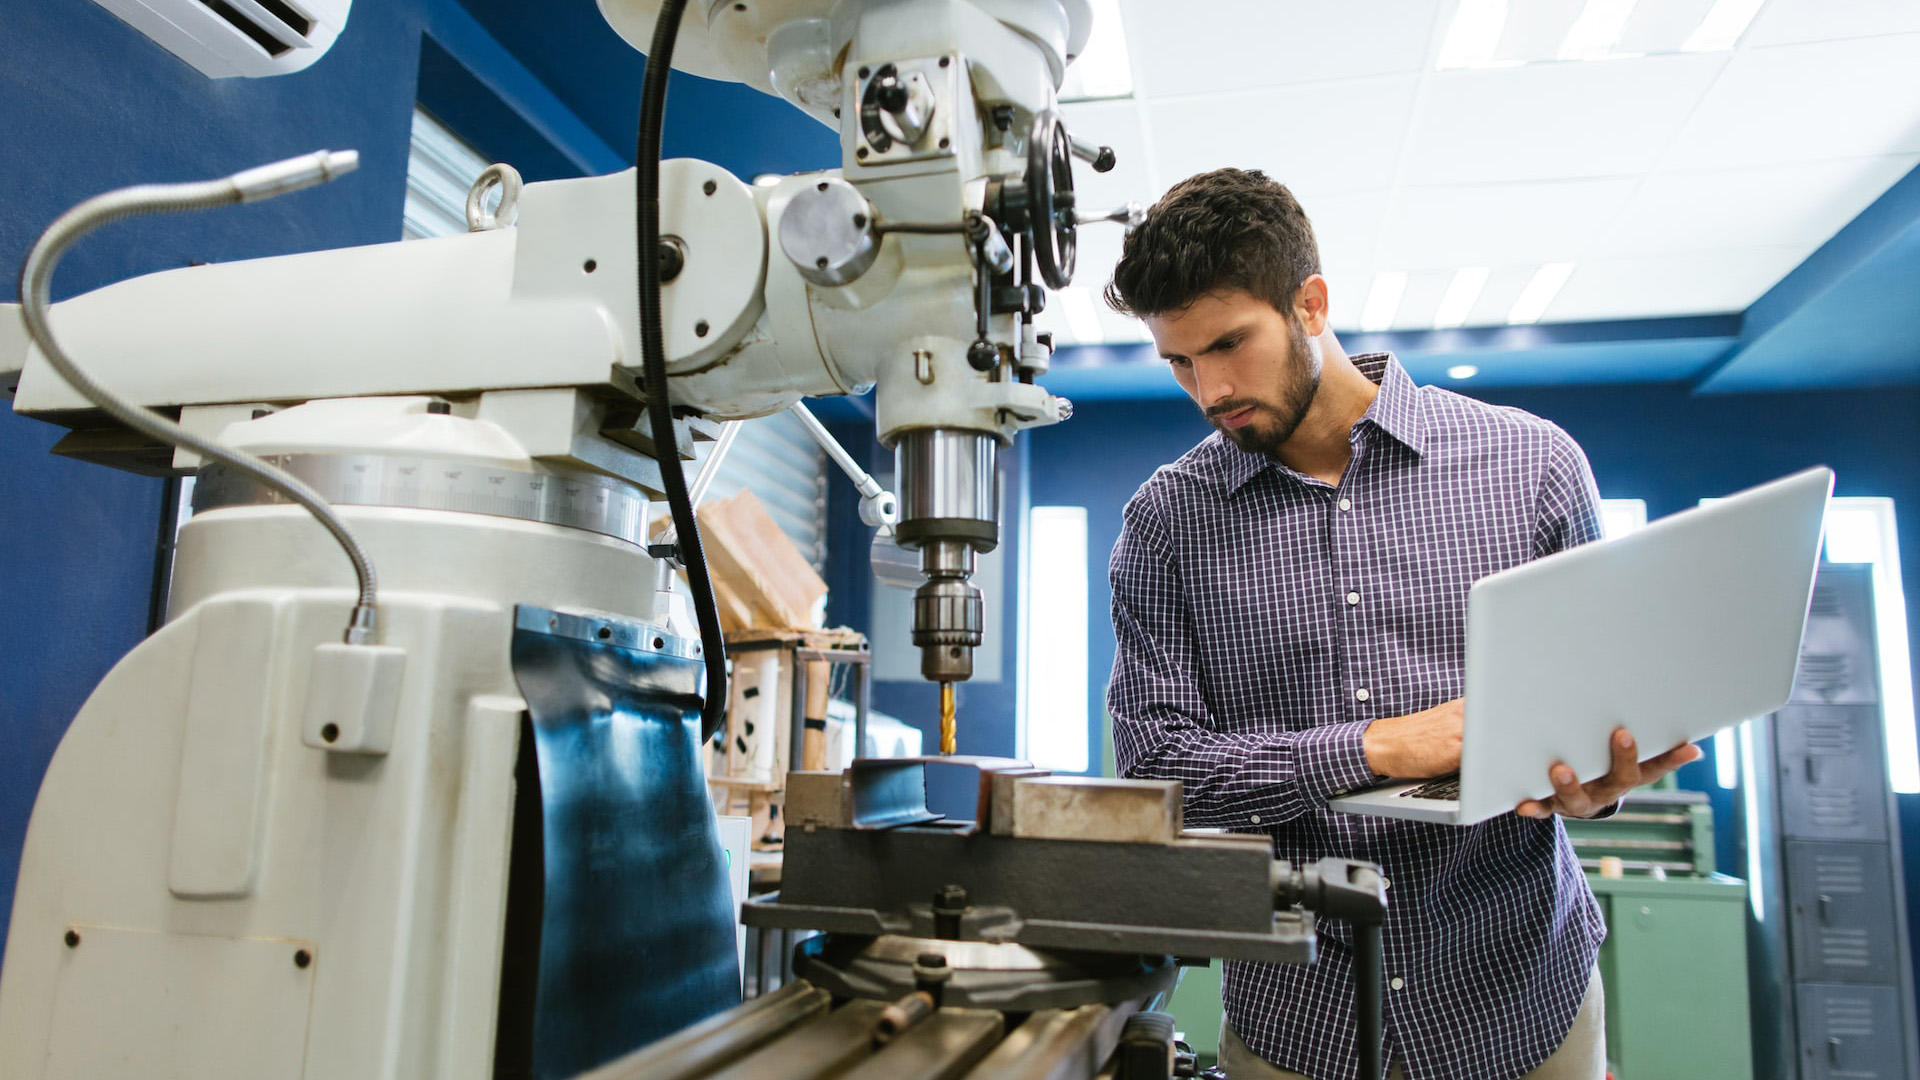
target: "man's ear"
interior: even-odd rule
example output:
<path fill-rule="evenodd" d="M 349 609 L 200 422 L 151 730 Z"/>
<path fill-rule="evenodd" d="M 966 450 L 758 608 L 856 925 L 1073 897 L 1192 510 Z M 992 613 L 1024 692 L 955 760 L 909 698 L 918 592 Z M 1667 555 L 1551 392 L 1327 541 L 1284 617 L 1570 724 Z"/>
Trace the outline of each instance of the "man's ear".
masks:
<path fill-rule="evenodd" d="M 1302 284 L 1295 297 L 1295 313 L 1308 337 L 1317 337 L 1327 329 L 1329 320 L 1329 300 L 1328 283 L 1324 276 L 1316 273 L 1308 277 Z"/>

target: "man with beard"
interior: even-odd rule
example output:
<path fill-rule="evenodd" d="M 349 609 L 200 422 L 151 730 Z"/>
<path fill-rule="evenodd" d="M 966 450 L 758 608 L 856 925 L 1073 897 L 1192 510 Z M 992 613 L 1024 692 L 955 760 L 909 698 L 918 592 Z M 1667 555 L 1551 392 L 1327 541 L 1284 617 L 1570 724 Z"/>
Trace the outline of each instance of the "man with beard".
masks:
<path fill-rule="evenodd" d="M 1595 962 L 1605 926 L 1557 815 L 1584 817 L 1607 812 L 1622 794 L 1700 756 L 1690 744 L 1641 762 L 1628 731 L 1614 733 L 1610 774 L 1583 786 L 1565 765 L 1550 770 L 1554 796 L 1468 828 L 1332 813 L 1328 798 L 1385 779 L 1441 776 L 1459 768 L 1467 590 L 1477 578 L 1599 537 L 1597 490 L 1582 451 L 1547 420 L 1414 383 L 1389 353 L 1347 356 L 1328 323 L 1330 297 L 1310 223 L 1292 194 L 1259 172 L 1223 169 L 1176 184 L 1129 236 L 1106 296 L 1116 309 L 1142 318 L 1177 380 L 1218 431 L 1157 473 L 1130 500 L 1111 566 L 1117 656 L 1107 699 L 1122 776 L 1182 780 L 1187 823 L 1272 836 L 1277 856 L 1301 864 L 1334 855 L 1379 863 L 1391 889 L 1384 936 L 1389 1075 L 1419 1080 L 1603 1077 L 1603 999 Z M 1315 965 L 1225 964 L 1221 1057 L 1232 1078 L 1355 1076 L 1351 935 L 1344 923 L 1325 922 Z"/>

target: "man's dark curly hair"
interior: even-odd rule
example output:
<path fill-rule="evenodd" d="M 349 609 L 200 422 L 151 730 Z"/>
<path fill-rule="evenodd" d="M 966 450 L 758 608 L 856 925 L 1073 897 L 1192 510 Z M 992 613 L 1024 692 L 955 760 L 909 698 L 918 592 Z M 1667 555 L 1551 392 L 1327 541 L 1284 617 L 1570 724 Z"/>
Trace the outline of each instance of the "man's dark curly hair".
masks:
<path fill-rule="evenodd" d="M 1291 313 L 1295 294 L 1308 276 L 1321 272 L 1317 244 L 1306 213 L 1289 190 L 1259 171 L 1227 168 L 1199 174 L 1177 184 L 1149 211 L 1144 223 L 1127 235 L 1113 278 L 1105 290 L 1106 301 L 1118 312 L 1144 318 L 1181 311 L 1207 293 L 1236 289 L 1269 302 L 1278 312 Z"/>

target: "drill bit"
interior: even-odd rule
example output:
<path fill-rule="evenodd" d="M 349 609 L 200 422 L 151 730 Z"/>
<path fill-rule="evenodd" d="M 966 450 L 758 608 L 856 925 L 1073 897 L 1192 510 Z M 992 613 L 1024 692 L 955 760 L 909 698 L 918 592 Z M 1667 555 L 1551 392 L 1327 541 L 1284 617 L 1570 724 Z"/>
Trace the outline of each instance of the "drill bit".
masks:
<path fill-rule="evenodd" d="M 953 755 L 956 750 L 955 690 L 951 682 L 941 681 L 940 686 L 940 713 L 941 755 Z"/>

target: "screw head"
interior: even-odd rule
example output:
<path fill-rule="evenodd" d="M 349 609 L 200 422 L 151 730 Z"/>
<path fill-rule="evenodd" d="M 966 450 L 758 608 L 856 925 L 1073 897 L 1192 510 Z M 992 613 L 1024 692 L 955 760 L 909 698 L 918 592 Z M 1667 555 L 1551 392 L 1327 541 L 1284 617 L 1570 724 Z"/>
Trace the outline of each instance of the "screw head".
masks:
<path fill-rule="evenodd" d="M 704 194 L 711 197 L 717 190 L 717 183 L 713 180 L 709 179 L 703 183 L 702 188 Z"/>
<path fill-rule="evenodd" d="M 302 969 L 309 967 L 312 961 L 312 957 L 309 951 L 305 949 L 301 949 L 296 951 L 293 957 L 293 961 L 296 967 Z"/>
<path fill-rule="evenodd" d="M 969 899 L 967 890 L 963 887 L 956 884 L 951 884 L 942 887 L 936 894 L 935 903 L 936 908 L 957 909 L 963 909 L 967 906 Z"/>
<path fill-rule="evenodd" d="M 70 928 L 65 933 L 63 938 L 64 942 L 68 948 L 76 948 L 81 942 L 82 938 L 78 931 Z"/>

